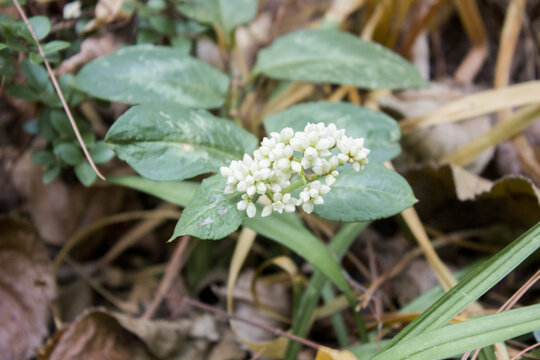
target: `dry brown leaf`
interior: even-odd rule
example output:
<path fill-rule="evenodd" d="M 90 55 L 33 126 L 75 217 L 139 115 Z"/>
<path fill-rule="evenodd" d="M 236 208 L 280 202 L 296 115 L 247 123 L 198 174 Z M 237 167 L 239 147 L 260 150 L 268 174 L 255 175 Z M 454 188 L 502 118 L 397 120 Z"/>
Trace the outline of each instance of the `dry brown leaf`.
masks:
<path fill-rule="evenodd" d="M 118 211 L 120 207 L 125 205 L 125 192 L 118 189 L 97 188 L 87 189 L 82 186 L 69 186 L 58 179 L 49 184 L 44 185 L 41 180 L 43 169 L 30 160 L 30 151 L 26 152 L 14 166 L 11 176 L 11 180 L 18 192 L 25 201 L 33 223 L 42 239 L 48 244 L 61 245 L 80 227 Z"/>
<path fill-rule="evenodd" d="M 118 38 L 111 33 L 106 33 L 98 37 L 93 37 L 85 39 L 81 44 L 79 53 L 78 53 L 63 61 L 56 71 L 57 76 L 60 76 L 66 73 L 72 73 L 76 71 L 87 63 L 99 57 L 113 53 L 118 49 L 120 42 Z"/>
<path fill-rule="evenodd" d="M 486 133 L 491 129 L 490 118 L 486 116 L 482 116 L 457 123 L 450 123 L 437 125 L 424 129 L 419 129 L 402 137 L 403 154 L 395 164 L 401 170 L 406 165 L 416 164 L 420 162 L 438 161 L 446 155 L 460 148 L 480 136 Z M 396 111 L 405 118 L 412 118 L 424 113 L 433 111 L 447 103 L 479 89 L 449 81 L 433 82 L 430 89 L 423 90 L 407 91 L 400 94 L 388 96 L 380 99 L 382 107 Z M 485 150 L 467 169 L 477 173 L 481 172 L 485 167 L 493 155 L 493 148 Z"/>
<path fill-rule="evenodd" d="M 89 309 L 81 315 L 65 329 L 56 334 L 56 341 L 43 348 L 40 360 L 63 360 L 88 359 L 92 360 L 113 359 L 117 360 L 130 359 L 156 359 L 163 360 L 203 358 L 202 355 L 208 351 L 209 341 L 193 336 L 192 332 L 197 323 L 197 319 L 183 319 L 173 322 L 158 320 L 146 320 L 108 311 L 103 309 Z"/>
<path fill-rule="evenodd" d="M 322 347 L 318 349 L 317 355 L 315 360 L 356 360 L 357 358 L 350 351 L 346 350 L 337 350 L 322 346 Z"/>
<path fill-rule="evenodd" d="M 404 175 L 412 187 L 419 201 L 415 206 L 423 220 L 437 229 L 445 232 L 464 229 L 488 226 L 495 224 L 505 224 L 516 230 L 530 229 L 540 218 L 540 192 L 529 179 L 517 176 L 513 177 L 505 177 L 495 182 L 491 182 L 454 165 L 448 165 L 440 166 L 428 165 L 407 171 Z"/>
<path fill-rule="evenodd" d="M 95 11 L 95 18 L 91 21 L 84 27 L 83 31 L 86 32 L 102 27 L 104 25 L 117 21 L 129 19 L 132 14 L 127 12 L 122 8 L 126 0 L 99 0 L 96 6 Z"/>
<path fill-rule="evenodd" d="M 33 356 L 36 348 L 41 344 L 43 338 L 48 332 L 47 328 L 49 317 L 49 306 L 56 293 L 52 264 L 48 257 L 46 249 L 34 228 L 29 224 L 21 220 L 0 217 L 0 281 L 0 347 L 0 357 L 4 359 L 23 360 Z"/>

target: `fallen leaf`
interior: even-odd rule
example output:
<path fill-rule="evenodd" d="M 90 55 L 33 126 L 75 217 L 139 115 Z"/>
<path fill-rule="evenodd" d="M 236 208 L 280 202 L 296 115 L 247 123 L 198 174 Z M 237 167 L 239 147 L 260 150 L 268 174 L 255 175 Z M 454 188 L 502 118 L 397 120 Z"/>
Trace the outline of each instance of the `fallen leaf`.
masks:
<path fill-rule="evenodd" d="M 489 116 L 481 116 L 460 122 L 437 125 L 429 128 L 416 130 L 403 136 L 402 141 L 403 155 L 396 159 L 396 167 L 400 170 L 407 166 L 418 163 L 425 163 L 431 161 L 437 161 L 490 130 L 491 124 Z M 398 113 L 400 117 L 411 118 L 436 109 L 453 100 L 458 99 L 479 90 L 470 86 L 447 81 L 432 82 L 429 89 L 421 90 L 412 90 L 389 96 L 380 99 L 381 106 L 386 109 Z M 493 155 L 494 150 L 492 148 L 483 152 L 467 169 L 475 173 L 480 173 L 485 167 Z"/>
<path fill-rule="evenodd" d="M 52 264 L 48 257 L 46 249 L 33 226 L 24 221 L 0 216 L 0 282 L 0 324 L 0 352 L 2 359 L 27 359 L 33 356 L 36 348 L 41 344 L 42 340 L 48 333 L 49 310 L 50 302 L 54 299 L 56 292 Z"/>
<path fill-rule="evenodd" d="M 131 13 L 125 11 L 123 7 L 125 0 L 99 0 L 96 6 L 95 11 L 95 19 L 92 20 L 84 27 L 83 32 L 86 32 L 97 29 L 107 24 L 117 21 L 125 20 L 130 18 Z"/>
<path fill-rule="evenodd" d="M 167 360 L 190 359 L 188 360 L 207 359 L 210 352 L 217 353 L 211 349 L 213 343 L 221 340 L 217 347 L 221 346 L 221 352 L 212 359 L 216 360 L 235 359 L 245 359 L 245 351 L 238 357 L 226 357 L 226 350 L 238 355 L 241 350 L 233 346 L 231 337 L 227 337 L 227 343 L 223 343 L 224 339 L 223 332 L 227 325 L 224 319 L 218 320 L 210 314 L 193 311 L 183 318 L 173 321 L 143 319 L 119 313 L 109 311 L 102 308 L 93 308 L 87 310 L 64 329 L 58 331 L 52 341 L 42 348 L 39 360 L 72 360 L 79 359 L 100 360 L 104 359 L 119 360 L 130 359 L 144 360 L 148 359 Z"/>
<path fill-rule="evenodd" d="M 67 73 L 73 73 L 89 62 L 99 57 L 114 53 L 119 48 L 120 42 L 119 38 L 111 33 L 106 33 L 100 36 L 88 38 L 82 41 L 79 52 L 62 62 L 56 71 L 56 75 L 60 76 Z"/>
<path fill-rule="evenodd" d="M 415 207 L 422 219 L 435 228 L 444 232 L 472 228 L 483 227 L 498 224 L 505 224 L 517 231 L 530 228 L 540 219 L 540 212 L 539 191 L 529 179 L 519 176 L 505 177 L 494 182 L 482 178 L 454 165 L 445 165 L 441 166 L 427 165 L 422 167 L 411 169 L 404 174 L 419 201 Z"/>
<path fill-rule="evenodd" d="M 350 351 L 346 350 L 337 350 L 333 349 L 323 346 L 321 346 L 318 351 L 315 360 L 356 360 L 357 358 Z"/>

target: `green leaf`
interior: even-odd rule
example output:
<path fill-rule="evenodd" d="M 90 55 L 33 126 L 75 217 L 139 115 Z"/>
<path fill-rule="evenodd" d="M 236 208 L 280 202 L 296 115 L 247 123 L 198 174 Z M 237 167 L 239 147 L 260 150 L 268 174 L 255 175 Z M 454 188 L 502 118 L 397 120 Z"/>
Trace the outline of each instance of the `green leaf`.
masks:
<path fill-rule="evenodd" d="M 258 216 L 248 219 L 244 222 L 244 226 L 252 229 L 258 233 L 285 246 L 301 256 L 328 278 L 354 302 L 354 297 L 347 281 L 344 277 L 340 267 L 324 244 L 309 231 L 304 227 L 299 224 L 297 217 L 292 214 L 284 214 L 272 213 L 272 215 L 264 218 Z"/>
<path fill-rule="evenodd" d="M 71 45 L 70 43 L 65 41 L 54 40 L 50 42 L 43 45 L 43 51 L 47 54 L 63 50 L 70 47 Z"/>
<path fill-rule="evenodd" d="M 97 179 L 97 175 L 96 174 L 90 165 L 87 161 L 84 161 L 77 164 L 74 169 L 76 175 L 83 185 L 87 187 L 91 186 L 96 180 Z"/>
<path fill-rule="evenodd" d="M 48 184 L 58 177 L 60 173 L 61 169 L 59 165 L 57 164 L 53 164 L 47 168 L 42 177 L 42 181 L 44 184 Z"/>
<path fill-rule="evenodd" d="M 182 1 L 177 5 L 177 9 L 185 15 L 203 23 L 208 23 L 218 25 L 227 35 L 237 26 L 250 21 L 254 18 L 257 10 L 258 0 L 189 0 L 187 1 Z"/>
<path fill-rule="evenodd" d="M 246 212 L 237 210 L 237 203 L 240 199 L 241 193 L 225 194 L 226 178 L 220 175 L 215 175 L 203 181 L 201 185 L 197 190 L 193 198 L 185 208 L 175 229 L 170 241 L 182 235 L 191 235 L 203 239 L 221 239 L 228 235 L 237 229 L 246 217 Z"/>
<path fill-rule="evenodd" d="M 135 176 L 123 176 L 119 177 L 108 177 L 107 182 L 131 188 L 157 197 L 161 199 L 178 205 L 184 207 L 189 203 L 198 187 L 199 187 L 199 183 L 187 181 L 178 182 L 176 181 L 162 181 L 158 182 Z"/>
<path fill-rule="evenodd" d="M 281 37 L 274 41 L 271 46 L 259 52 L 253 75 L 263 74 L 277 79 L 350 85 L 368 89 L 400 89 L 414 87 L 422 87 L 426 85 L 415 68 L 405 60 L 396 54 L 378 44 L 364 41 L 349 33 L 337 30 L 303 30 L 294 32 Z"/>
<path fill-rule="evenodd" d="M 319 302 L 322 290 L 327 283 L 327 279 L 322 273 L 317 271 L 313 275 L 304 291 L 292 320 L 292 334 L 302 337 L 307 335 L 313 314 Z M 339 259 L 341 259 L 356 239 L 358 235 L 362 232 L 368 223 L 351 223 L 349 224 L 344 224 L 337 234 L 331 239 L 328 245 L 331 251 Z M 290 341 L 284 359 L 295 360 L 302 345 L 298 342 Z"/>
<path fill-rule="evenodd" d="M 31 52 L 29 55 L 29 59 L 31 63 L 37 65 L 41 64 L 44 60 L 44 57 L 42 56 L 38 53 Z"/>
<path fill-rule="evenodd" d="M 25 77 L 28 83 L 33 89 L 42 91 L 46 91 L 48 87 L 53 85 L 49 85 L 48 73 L 42 66 L 34 64 L 25 58 L 21 63 L 21 71 Z"/>
<path fill-rule="evenodd" d="M 374 342 L 352 346 L 347 350 L 351 351 L 355 355 L 358 360 L 372 360 L 379 350 L 387 344 L 389 340 L 382 340 L 379 342 Z"/>
<path fill-rule="evenodd" d="M 38 40 L 41 40 L 46 37 L 49 33 L 51 29 L 51 24 L 49 20 L 46 16 L 35 16 L 30 18 L 29 17 L 29 22 Z"/>
<path fill-rule="evenodd" d="M 84 66 L 75 79 L 75 86 L 95 97 L 103 99 L 131 104 L 148 103 L 169 101 L 192 107 L 209 108 L 218 107 L 223 104 L 228 90 L 229 80 L 227 76 L 204 62 L 185 55 L 181 52 L 172 48 L 148 45 L 138 45 L 124 48 L 111 55 L 101 57 Z"/>
<path fill-rule="evenodd" d="M 461 281 L 446 293 L 442 297 L 391 340 L 389 346 L 393 346 L 398 343 L 429 331 L 442 327 L 457 314 L 486 292 L 535 251 L 540 247 L 540 221 L 535 226 L 498 253 L 472 271 Z"/>
<path fill-rule="evenodd" d="M 482 316 L 472 320 L 453 325 L 449 325 L 435 330 L 425 332 L 400 343 L 376 356 L 373 360 L 396 360 L 400 359 L 415 360 L 433 360 L 449 358 L 463 353 L 472 350 L 506 340 L 535 330 L 540 328 L 540 304 L 538 304 L 504 312 Z"/>
<path fill-rule="evenodd" d="M 84 158 L 83 154 L 79 147 L 71 143 L 60 143 L 54 147 L 54 154 L 59 155 L 62 160 L 66 163 L 70 165 L 74 166 L 78 164 L 85 159 Z"/>
<path fill-rule="evenodd" d="M 329 193 L 323 196 L 324 204 L 314 206 L 314 212 L 325 219 L 333 221 L 344 221 L 348 222 L 373 220 L 392 216 L 410 207 L 417 201 L 407 181 L 394 171 L 387 169 L 383 164 L 367 164 L 364 169 L 357 172 L 347 166 L 341 170 L 336 182 Z"/>
<path fill-rule="evenodd" d="M 7 44 L 3 43 L 0 43 L 0 50 L 2 50 L 8 47 Z"/>
<path fill-rule="evenodd" d="M 133 107 L 120 117 L 112 126 L 106 136 L 106 140 L 119 158 L 126 161 L 139 173 L 143 176 L 153 180 L 179 180 L 189 178 L 199 174 L 217 171 L 219 167 L 229 164 L 231 160 L 240 159 L 246 153 L 251 153 L 257 145 L 257 139 L 252 135 L 232 122 L 225 119 L 215 117 L 206 111 L 190 109 L 179 105 L 162 103 L 164 104 L 147 104 Z"/>
<path fill-rule="evenodd" d="M 55 156 L 49 151 L 40 151 L 36 152 L 33 152 L 30 156 L 31 161 L 32 161 L 38 165 L 43 166 L 47 166 L 55 164 L 57 161 Z"/>
<path fill-rule="evenodd" d="M 88 145 L 88 150 L 94 162 L 97 164 L 108 162 L 110 160 L 114 157 L 114 152 L 108 147 L 106 143 L 102 141 L 99 141 L 92 144 Z"/>
<path fill-rule="evenodd" d="M 346 103 L 315 102 L 297 105 L 266 118 L 263 123 L 268 133 L 281 131 L 284 127 L 290 127 L 297 131 L 303 131 L 306 124 L 323 122 L 327 125 L 333 123 L 340 129 L 346 129 L 346 135 L 358 138 L 365 138 L 365 146 L 371 150 L 368 158 L 370 162 L 388 161 L 398 155 L 400 151 L 399 140 L 401 133 L 396 121 L 385 114 L 353 104 Z"/>
<path fill-rule="evenodd" d="M 304 258 L 311 264 L 320 271 L 340 289 L 345 292 L 349 299 L 354 303 L 354 297 L 347 281 L 344 277 L 339 266 L 334 260 L 327 248 L 302 225 L 297 216 L 293 214 L 283 214 L 273 213 L 269 216 L 264 218 L 257 216 L 244 222 L 245 226 L 268 238 L 280 243 L 294 251 Z M 135 177 L 120 177 L 118 178 L 109 178 L 107 181 L 139 190 L 184 207 L 190 201 L 198 184 L 191 182 L 157 182 Z"/>
<path fill-rule="evenodd" d="M 153 16 L 148 19 L 149 24 L 152 28 L 158 32 L 162 34 L 169 35 L 173 35 L 176 33 L 176 29 L 174 21 L 164 16 Z"/>
<path fill-rule="evenodd" d="M 39 95 L 34 89 L 29 86 L 25 84 L 11 84 L 6 87 L 6 92 L 9 96 L 17 98 L 24 100 L 28 102 L 34 102 L 39 100 Z"/>

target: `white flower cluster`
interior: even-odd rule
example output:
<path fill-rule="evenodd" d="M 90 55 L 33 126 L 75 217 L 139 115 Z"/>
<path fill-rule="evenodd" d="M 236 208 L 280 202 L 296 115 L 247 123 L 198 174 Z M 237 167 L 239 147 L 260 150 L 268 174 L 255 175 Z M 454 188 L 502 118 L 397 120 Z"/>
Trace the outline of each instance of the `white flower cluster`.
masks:
<path fill-rule="evenodd" d="M 259 149 L 255 150 L 252 156 L 245 154 L 242 160 L 232 161 L 229 167 L 220 167 L 220 173 L 227 178 L 225 193 L 244 192 L 237 206 L 238 210 L 245 211 L 250 218 L 256 216 L 255 198 L 259 195 L 268 197 L 270 203 L 263 208 L 262 216 L 269 216 L 273 211 L 282 212 L 294 212 L 297 205 L 302 207 L 306 213 L 311 213 L 315 204 L 324 203 L 322 196 L 328 193 L 339 174 L 337 167 L 350 163 L 353 169 L 358 171 L 368 162 L 367 156 L 371 150 L 364 147 L 364 139 L 345 136 L 345 130 L 337 130 L 335 123 L 327 126 L 323 123 L 314 124 L 308 123 L 303 132 L 295 132 L 290 128 L 285 128 L 280 133 L 272 132 L 269 138 L 264 138 Z M 290 192 L 303 186 L 298 199 L 292 197 Z"/>

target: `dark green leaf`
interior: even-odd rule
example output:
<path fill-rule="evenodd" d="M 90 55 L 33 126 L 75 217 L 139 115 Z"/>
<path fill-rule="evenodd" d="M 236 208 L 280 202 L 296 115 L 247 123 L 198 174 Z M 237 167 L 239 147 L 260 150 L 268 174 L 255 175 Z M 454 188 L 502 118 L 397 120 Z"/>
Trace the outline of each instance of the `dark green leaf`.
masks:
<path fill-rule="evenodd" d="M 54 147 L 54 153 L 59 156 L 64 162 L 70 165 L 74 166 L 80 163 L 84 160 L 83 154 L 79 147 L 71 143 L 60 143 Z"/>
<path fill-rule="evenodd" d="M 114 157 L 114 152 L 108 147 L 106 143 L 102 141 L 99 141 L 92 144 L 88 145 L 88 150 L 94 162 L 97 164 L 108 162 L 110 160 Z"/>
<path fill-rule="evenodd" d="M 174 35 L 176 32 L 175 24 L 172 20 L 167 17 L 163 16 L 153 16 L 148 19 L 149 23 L 152 28 L 158 32 L 162 34 L 169 35 Z"/>
<path fill-rule="evenodd" d="M 76 165 L 74 169 L 77 177 L 81 182 L 84 186 L 88 187 L 90 186 L 96 181 L 97 177 L 96 173 L 94 171 L 88 162 L 85 160 Z"/>
<path fill-rule="evenodd" d="M 60 173 L 61 169 L 59 165 L 57 164 L 53 164 L 47 168 L 42 177 L 42 181 L 44 184 L 48 184 L 58 177 Z"/>
<path fill-rule="evenodd" d="M 29 59 L 31 63 L 37 65 L 41 64 L 44 60 L 43 56 L 42 56 L 38 53 L 31 52 L 29 55 Z"/>
<path fill-rule="evenodd" d="M 252 135 L 230 121 L 215 117 L 206 111 L 190 109 L 179 105 L 162 103 L 164 104 L 147 104 L 133 107 L 120 117 L 110 129 L 105 139 L 117 155 L 122 159 L 126 161 L 138 172 L 145 177 L 155 180 L 179 180 L 189 178 L 199 174 L 217 171 L 220 167 L 228 164 L 232 160 L 242 158 L 244 153 L 251 153 L 257 145 L 257 139 Z"/>
<path fill-rule="evenodd" d="M 48 35 L 51 29 L 51 24 L 49 20 L 46 16 L 35 16 L 30 18 L 29 17 L 29 22 L 38 40 L 42 40 L 44 38 Z"/>
<path fill-rule="evenodd" d="M 65 41 L 54 40 L 50 42 L 43 45 L 43 49 L 46 55 L 47 54 L 59 51 L 70 47 L 71 45 L 70 43 Z"/>
<path fill-rule="evenodd" d="M 30 159 L 35 163 L 41 166 L 47 166 L 55 164 L 57 161 L 55 156 L 49 151 L 39 151 L 31 154 Z"/>
<path fill-rule="evenodd" d="M 39 100 L 39 94 L 33 89 L 29 86 L 24 84 L 12 84 L 7 86 L 6 92 L 9 96 L 17 98 L 24 100 L 28 102 L 34 102 Z"/>
<path fill-rule="evenodd" d="M 394 171 L 388 169 L 384 166 L 379 164 L 367 164 L 364 169 L 357 172 L 347 166 L 341 169 L 336 182 L 329 193 L 323 196 L 324 204 L 320 205 L 315 205 L 314 212 L 325 219 L 333 221 L 368 221 L 392 216 L 410 207 L 417 201 L 407 181 Z"/>
<path fill-rule="evenodd" d="M 426 85 L 415 68 L 401 57 L 378 44 L 364 41 L 349 33 L 337 30 L 301 30 L 286 35 L 277 39 L 267 48 L 259 52 L 256 65 L 253 71 L 254 75 L 262 73 L 270 77 L 279 79 L 320 83 L 328 82 L 337 84 L 352 85 L 362 88 L 371 89 L 400 89 L 414 87 L 422 87 Z"/>
<path fill-rule="evenodd" d="M 180 12 L 203 23 L 208 23 L 218 25 L 227 35 L 237 26 L 250 21 L 254 18 L 257 10 L 257 0 L 229 0 L 225 1 L 221 0 L 190 0 L 186 1 L 181 1 L 177 7 Z"/>
<path fill-rule="evenodd" d="M 21 71 L 25 77 L 29 85 L 36 90 L 42 91 L 46 91 L 49 86 L 51 86 L 51 90 L 53 85 L 49 85 L 48 73 L 42 66 L 38 65 L 32 63 L 25 58 L 21 63 Z"/>
<path fill-rule="evenodd" d="M 108 100 L 132 104 L 169 101 L 193 107 L 208 108 L 217 107 L 223 104 L 228 88 L 229 81 L 227 76 L 203 62 L 194 58 L 186 56 L 181 52 L 172 48 L 144 45 L 123 48 L 114 54 L 96 59 L 85 66 L 76 77 L 75 85 L 82 90 L 96 97 Z"/>
<path fill-rule="evenodd" d="M 264 125 L 267 132 L 278 132 L 287 126 L 296 131 L 303 131 L 306 124 L 322 122 L 326 124 L 334 123 L 340 129 L 346 129 L 346 135 L 358 138 L 365 138 L 365 146 L 371 150 L 368 158 L 370 162 L 376 162 L 389 160 L 398 155 L 400 151 L 399 141 L 400 135 L 400 129 L 395 121 L 385 114 L 349 103 L 316 102 L 297 105 L 264 119 Z"/>
<path fill-rule="evenodd" d="M 174 233 L 170 240 L 173 240 L 182 235 L 191 235 L 203 239 L 220 239 L 225 237 L 237 229 L 246 217 L 246 212 L 237 210 L 237 203 L 240 199 L 241 193 L 229 194 L 225 194 L 224 191 L 226 183 L 226 179 L 220 175 L 216 175 L 203 181 L 190 202 L 183 211 L 179 221 L 176 226 Z"/>

